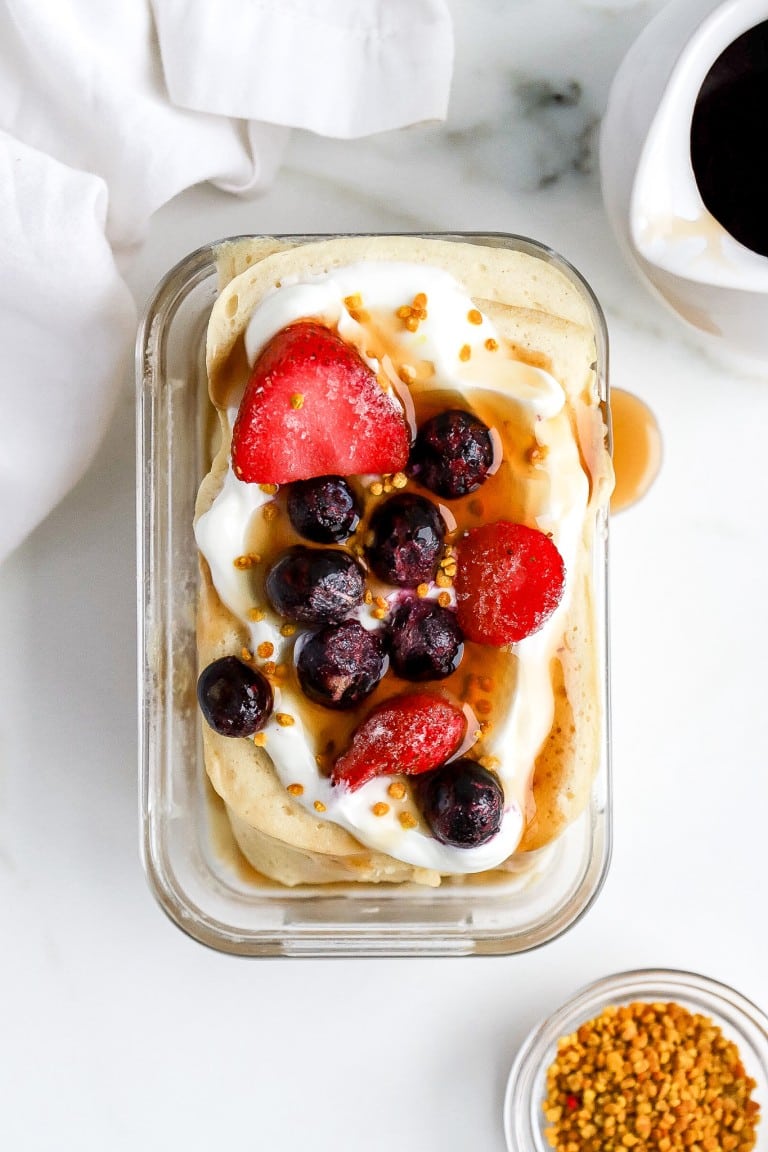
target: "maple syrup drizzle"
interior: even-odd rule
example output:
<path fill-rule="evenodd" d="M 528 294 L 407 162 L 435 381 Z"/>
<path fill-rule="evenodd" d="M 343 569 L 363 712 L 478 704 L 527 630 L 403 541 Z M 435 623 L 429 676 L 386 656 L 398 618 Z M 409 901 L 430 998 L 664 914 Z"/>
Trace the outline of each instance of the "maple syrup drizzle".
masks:
<path fill-rule="evenodd" d="M 613 442 L 613 460 L 615 475 L 615 485 L 610 504 L 611 513 L 616 513 L 634 504 L 646 494 L 657 476 L 662 461 L 662 444 L 659 426 L 651 409 L 634 394 L 620 389 L 612 388 L 610 401 Z"/>

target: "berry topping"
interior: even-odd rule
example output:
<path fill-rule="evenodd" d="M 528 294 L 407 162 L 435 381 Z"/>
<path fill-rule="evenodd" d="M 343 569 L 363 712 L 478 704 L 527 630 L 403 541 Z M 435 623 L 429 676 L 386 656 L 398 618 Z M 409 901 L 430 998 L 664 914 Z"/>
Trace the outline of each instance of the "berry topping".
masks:
<path fill-rule="evenodd" d="M 284 483 L 332 474 L 391 473 L 405 468 L 411 436 L 399 406 L 382 389 L 375 375 L 353 346 L 347 344 L 336 332 L 314 321 L 301 321 L 282 329 L 264 346 L 253 367 L 233 428 L 232 459 L 235 475 L 245 482 Z"/>
<path fill-rule="evenodd" d="M 346 540 L 354 531 L 359 521 L 359 510 L 356 498 L 348 483 L 341 476 L 323 476 L 303 481 L 297 481 L 290 486 L 287 506 L 289 518 L 296 532 L 305 538 L 318 543 L 336 543 Z"/>
<path fill-rule="evenodd" d="M 198 679 L 197 694 L 200 707 L 207 722 L 213 730 L 223 736 L 236 737 L 251 736 L 261 728 L 271 713 L 273 705 L 273 696 L 270 684 L 260 672 L 250 667 L 233 655 L 215 660 L 203 670 Z"/>
<path fill-rule="evenodd" d="M 471 759 L 461 758 L 439 768 L 421 779 L 418 784 L 417 799 L 423 815 L 435 838 L 441 842 L 459 848 L 470 848 L 485 844 L 498 833 L 503 815 L 504 798 L 502 788 L 494 775 Z"/>
<path fill-rule="evenodd" d="M 346 620 L 338 624 L 327 625 L 305 641 L 300 648 L 296 664 L 297 675 L 303 691 L 310 699 L 329 708 L 341 710 L 353 708 L 374 690 L 386 669 L 386 658 L 380 636 L 367 630 L 356 620 Z"/>
<path fill-rule="evenodd" d="M 408 493 L 402 493 L 392 497 L 377 507 L 370 521 L 371 538 L 367 550 L 367 556 L 372 570 L 382 581 L 405 587 L 414 587 L 433 578 L 436 572 L 446 530 L 444 521 L 435 505 L 423 497 Z"/>
<path fill-rule="evenodd" d="M 342 621 L 364 598 L 364 574 L 362 568 L 350 554 L 336 549 L 314 549 L 298 545 L 283 554 L 270 569 L 265 582 L 265 588 L 268 599 L 277 612 L 290 619 L 307 623 L 328 623 Z"/>
<path fill-rule="evenodd" d="M 521 524 L 499 521 L 470 530 L 458 544 L 457 571 L 454 582 L 457 599 L 457 618 L 466 638 L 485 645 L 500 646 L 519 641 L 541 628 L 560 603 L 566 573 L 561 555 L 549 537 L 539 531 Z"/>
<path fill-rule="evenodd" d="M 444 678 L 450 675 L 460 663 L 463 652 L 463 637 L 454 612 L 430 600 L 408 600 L 397 608 L 390 622 L 389 650 L 392 669 L 398 676 L 411 681 L 419 681 Z"/>
<path fill-rule="evenodd" d="M 407 469 L 409 475 L 436 494 L 451 499 L 458 498 L 474 491 L 484 482 L 493 460 L 493 444 L 489 429 L 479 418 L 466 411 L 454 409 L 439 413 L 421 425 L 412 449 Z"/>
<path fill-rule="evenodd" d="M 390 698 L 373 709 L 355 731 L 349 748 L 336 762 L 332 772 L 332 783 L 355 790 L 375 777 L 400 773 L 412 775 L 428 771 L 445 761 L 460 746 L 466 731 L 467 721 L 463 710 L 436 693 L 421 692 Z"/>

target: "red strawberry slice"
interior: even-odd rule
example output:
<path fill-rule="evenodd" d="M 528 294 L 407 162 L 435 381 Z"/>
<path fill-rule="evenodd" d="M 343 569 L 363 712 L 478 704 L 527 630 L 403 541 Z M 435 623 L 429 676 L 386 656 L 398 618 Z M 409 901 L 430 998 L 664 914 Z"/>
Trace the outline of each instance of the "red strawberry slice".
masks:
<path fill-rule="evenodd" d="M 468 720 L 462 709 L 436 693 L 421 692 L 390 698 L 373 709 L 355 731 L 350 748 L 337 759 L 331 777 L 333 785 L 341 784 L 353 791 L 377 776 L 401 773 L 413 775 L 425 772 L 443 763 L 457 750 L 465 735 Z"/>
<path fill-rule="evenodd" d="M 469 531 L 458 543 L 457 571 L 454 583 L 457 600 L 457 618 L 466 638 L 481 644 L 499 646 L 519 641 L 541 628 L 557 607 L 562 597 L 565 575 L 564 563 L 557 548 L 550 538 L 538 530 L 506 521 L 498 521 Z"/>
<path fill-rule="evenodd" d="M 400 408 L 381 388 L 374 373 L 357 352 L 334 331 L 314 321 L 300 321 L 281 330 L 266 345 L 255 362 L 234 425 L 232 443 L 232 460 L 235 473 L 242 481 L 280 484 L 332 474 L 393 473 L 406 467 L 410 443 L 409 430 Z"/>

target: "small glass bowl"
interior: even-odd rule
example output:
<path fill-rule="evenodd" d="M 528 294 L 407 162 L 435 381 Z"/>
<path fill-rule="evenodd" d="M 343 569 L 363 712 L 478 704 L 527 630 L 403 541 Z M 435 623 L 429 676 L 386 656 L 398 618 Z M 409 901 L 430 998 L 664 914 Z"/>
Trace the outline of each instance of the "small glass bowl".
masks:
<path fill-rule="evenodd" d="M 199 574 L 193 522 L 196 491 L 210 464 L 215 419 L 208 395 L 205 355 L 206 326 L 219 290 L 219 253 L 223 247 L 246 237 L 232 237 L 192 252 L 164 277 L 146 308 L 136 343 L 137 443 L 138 679 L 142 857 L 149 884 L 162 909 L 189 936 L 217 950 L 246 956 L 450 956 L 511 954 L 531 949 L 557 937 L 576 922 L 593 903 L 606 877 L 611 851 L 610 734 L 608 616 L 608 518 L 599 510 L 592 560 L 601 689 L 601 757 L 586 809 L 550 846 L 520 856 L 510 871 L 483 878 L 461 877 L 436 889 L 415 885 L 334 884 L 287 889 L 254 873 L 236 848 L 223 806 L 206 779 L 195 687 L 197 676 L 195 617 Z M 608 343 L 604 316 L 588 284 L 560 255 L 533 240 L 506 234 L 461 234 L 439 237 L 521 252 L 559 269 L 588 309 L 596 341 L 596 378 L 608 425 Z M 300 243 L 329 237 L 293 236 L 277 238 Z"/>
<path fill-rule="evenodd" d="M 543 1133 L 548 1125 L 541 1109 L 546 1093 L 547 1070 L 555 1057 L 559 1039 L 572 1033 L 583 1023 L 597 1016 L 608 1006 L 623 1006 L 637 1001 L 677 1003 L 692 1012 L 709 1018 L 737 1046 L 746 1071 L 757 1083 L 752 1096 L 760 1106 L 760 1121 L 755 1152 L 767 1152 L 768 1143 L 768 1016 L 733 988 L 701 975 L 679 970 L 647 969 L 624 972 L 604 977 L 585 987 L 533 1030 L 520 1048 L 509 1075 L 504 1102 L 504 1131 L 509 1152 L 553 1152 Z"/>

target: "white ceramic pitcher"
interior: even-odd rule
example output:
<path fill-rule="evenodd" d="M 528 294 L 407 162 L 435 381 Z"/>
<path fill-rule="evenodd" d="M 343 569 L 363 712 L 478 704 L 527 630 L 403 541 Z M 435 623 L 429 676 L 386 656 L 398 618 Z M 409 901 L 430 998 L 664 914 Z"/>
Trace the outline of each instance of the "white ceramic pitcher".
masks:
<path fill-rule="evenodd" d="M 713 64 L 740 35 L 768 20 L 768 0 L 671 0 L 639 36 L 616 71 L 601 129 L 600 166 L 604 202 L 611 224 L 632 265 L 711 350 L 733 363 L 768 374 L 768 258 L 736 241 L 705 207 L 692 166 L 690 141 L 693 112 L 704 81 Z M 765 154 L 768 137 L 768 101 L 762 137 L 755 140 L 756 155 Z"/>

